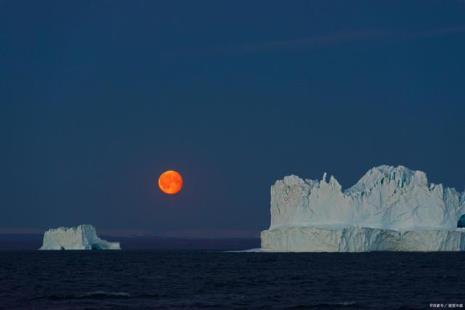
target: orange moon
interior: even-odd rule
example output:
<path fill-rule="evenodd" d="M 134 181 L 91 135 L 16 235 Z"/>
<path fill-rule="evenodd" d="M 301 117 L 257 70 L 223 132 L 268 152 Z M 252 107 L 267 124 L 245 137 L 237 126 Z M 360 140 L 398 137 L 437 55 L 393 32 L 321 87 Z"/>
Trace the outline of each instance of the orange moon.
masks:
<path fill-rule="evenodd" d="M 183 186 L 183 179 L 180 173 L 176 171 L 172 170 L 168 170 L 160 175 L 158 182 L 159 189 L 164 193 L 170 195 L 174 195 L 180 192 Z"/>

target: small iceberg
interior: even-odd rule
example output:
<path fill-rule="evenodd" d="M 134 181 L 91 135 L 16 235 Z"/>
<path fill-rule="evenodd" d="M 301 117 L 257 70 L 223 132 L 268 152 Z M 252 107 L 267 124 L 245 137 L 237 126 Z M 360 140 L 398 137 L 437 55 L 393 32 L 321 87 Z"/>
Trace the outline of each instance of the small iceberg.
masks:
<path fill-rule="evenodd" d="M 50 229 L 45 232 L 42 247 L 38 250 L 121 250 L 120 243 L 118 242 L 109 242 L 98 237 L 95 228 L 91 225 L 80 225 L 72 228 L 62 227 L 54 229 Z"/>

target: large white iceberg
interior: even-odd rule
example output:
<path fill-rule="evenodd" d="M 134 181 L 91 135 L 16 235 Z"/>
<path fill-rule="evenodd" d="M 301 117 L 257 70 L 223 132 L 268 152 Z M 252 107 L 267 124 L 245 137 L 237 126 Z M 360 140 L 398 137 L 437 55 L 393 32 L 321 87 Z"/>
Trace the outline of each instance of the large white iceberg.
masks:
<path fill-rule="evenodd" d="M 100 239 L 97 235 L 95 228 L 91 225 L 80 225 L 72 228 L 62 227 L 54 229 L 50 229 L 45 232 L 42 246 L 39 250 L 121 250 L 119 242 L 110 242 Z"/>
<path fill-rule="evenodd" d="M 383 165 L 370 170 L 352 187 L 344 191 L 336 179 L 332 176 L 327 180 L 326 172 L 321 181 L 305 180 L 293 175 L 277 181 L 271 188 L 271 227 L 261 233 L 262 250 L 267 251 L 321 252 L 403 251 L 458 251 L 465 250 L 465 220 L 465 193 L 460 193 L 452 188 L 446 188 L 439 184 L 429 183 L 424 172 L 411 170 L 402 166 L 395 167 Z"/>

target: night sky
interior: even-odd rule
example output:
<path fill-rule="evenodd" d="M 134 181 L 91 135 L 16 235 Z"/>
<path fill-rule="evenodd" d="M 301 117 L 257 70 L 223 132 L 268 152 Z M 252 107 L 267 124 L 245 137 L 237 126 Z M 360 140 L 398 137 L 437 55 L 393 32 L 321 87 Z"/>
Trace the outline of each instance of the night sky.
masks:
<path fill-rule="evenodd" d="M 336 176 L 345 189 L 356 182 L 367 169 L 380 164 L 402 165 L 426 171 L 431 181 L 465 190 L 465 1 L 213 1 L 42 1 L 0 0 L 0 229 L 6 231 L 22 229 L 41 230 L 51 227 L 89 223 L 100 229 L 150 233 L 167 236 L 210 237 L 254 236 L 269 225 L 269 189 L 276 179 L 292 173 L 307 178 L 320 178 L 325 171 Z M 163 196 L 155 186 L 158 175 L 166 169 L 178 169 L 185 177 L 185 187 L 179 196 Z"/>

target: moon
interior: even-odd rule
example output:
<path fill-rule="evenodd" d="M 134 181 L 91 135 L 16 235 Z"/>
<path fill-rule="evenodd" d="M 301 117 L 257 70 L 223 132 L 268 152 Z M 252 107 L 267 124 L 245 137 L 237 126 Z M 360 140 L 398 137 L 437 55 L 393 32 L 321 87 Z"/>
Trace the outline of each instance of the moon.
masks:
<path fill-rule="evenodd" d="M 161 174 L 158 180 L 158 185 L 160 190 L 164 193 L 170 195 L 174 195 L 180 192 L 183 186 L 183 179 L 180 173 L 176 171 L 172 170 L 168 170 Z"/>

